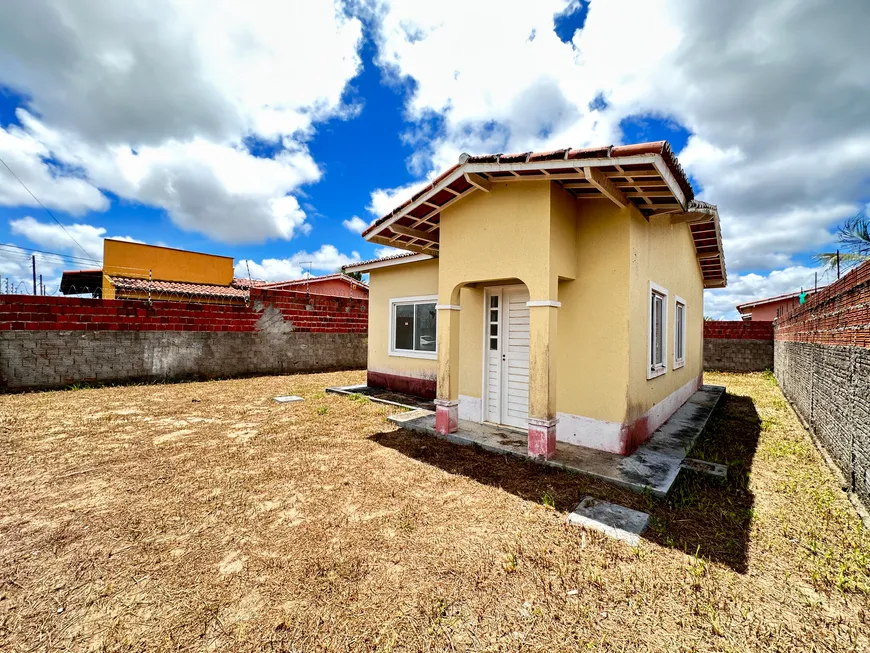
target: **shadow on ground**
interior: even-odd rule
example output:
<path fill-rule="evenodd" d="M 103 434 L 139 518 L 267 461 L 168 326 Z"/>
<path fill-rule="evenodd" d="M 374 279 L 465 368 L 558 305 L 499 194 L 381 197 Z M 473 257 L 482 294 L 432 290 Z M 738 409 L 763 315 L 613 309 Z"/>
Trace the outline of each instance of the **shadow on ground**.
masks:
<path fill-rule="evenodd" d="M 530 501 L 542 504 L 545 496 L 552 497 L 556 510 L 568 513 L 585 496 L 590 495 L 651 514 L 651 525 L 644 537 L 661 545 L 682 550 L 728 566 L 740 573 L 745 573 L 754 498 L 749 489 L 749 477 L 761 429 L 761 422 L 751 398 L 726 393 L 691 452 L 693 457 L 729 465 L 728 480 L 723 482 L 704 475 L 683 471 L 677 481 L 667 502 L 660 502 L 650 496 L 637 494 L 598 480 L 513 457 L 494 454 L 475 447 L 466 447 L 403 430 L 374 434 L 372 440 L 416 460 L 503 490 Z"/>

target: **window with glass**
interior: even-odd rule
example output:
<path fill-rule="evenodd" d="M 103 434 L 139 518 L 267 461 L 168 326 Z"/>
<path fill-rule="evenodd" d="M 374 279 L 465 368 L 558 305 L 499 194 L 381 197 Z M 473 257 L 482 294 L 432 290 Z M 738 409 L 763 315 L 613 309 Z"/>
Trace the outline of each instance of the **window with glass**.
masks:
<path fill-rule="evenodd" d="M 437 321 L 436 298 L 427 298 L 418 299 L 396 300 L 391 301 L 391 353 L 398 355 L 403 355 L 434 358 L 436 354 L 436 333 Z"/>
<path fill-rule="evenodd" d="M 650 298 L 650 309 L 649 363 L 648 378 L 652 378 L 664 373 L 666 369 L 665 361 L 666 351 L 665 339 L 667 316 L 667 292 L 651 283 Z"/>
<path fill-rule="evenodd" d="M 489 349 L 493 351 L 497 351 L 499 347 L 499 295 L 493 295 L 490 297 L 489 316 Z"/>
<path fill-rule="evenodd" d="M 681 367 L 685 362 L 686 319 L 686 306 L 684 302 L 678 298 L 675 303 L 674 322 L 675 320 L 674 343 L 674 368 Z"/>

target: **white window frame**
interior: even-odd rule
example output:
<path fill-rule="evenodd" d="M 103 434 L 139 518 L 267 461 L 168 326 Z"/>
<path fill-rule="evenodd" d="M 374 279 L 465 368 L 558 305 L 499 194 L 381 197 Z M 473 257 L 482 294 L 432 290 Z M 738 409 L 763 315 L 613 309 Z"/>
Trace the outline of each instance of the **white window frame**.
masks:
<path fill-rule="evenodd" d="M 668 324 L 669 302 L 667 289 L 651 281 L 650 281 L 648 294 L 646 304 L 646 309 L 648 317 L 648 346 L 646 359 L 647 379 L 649 380 L 664 375 L 668 369 L 667 362 L 668 358 L 667 353 L 669 337 L 667 337 L 668 331 Z M 662 362 L 660 367 L 653 368 L 651 362 L 655 335 L 651 306 L 652 298 L 654 294 L 660 295 L 663 299 L 662 304 L 662 329 L 661 333 L 662 339 Z"/>
<path fill-rule="evenodd" d="M 685 300 L 679 296 L 675 294 L 674 309 L 674 334 L 673 357 L 673 362 L 672 369 L 676 370 L 683 367 L 686 362 L 686 349 L 687 345 L 686 341 L 687 325 L 687 304 Z M 681 333 L 683 349 L 683 358 L 677 358 L 677 330 L 679 326 L 679 322 L 677 319 L 677 308 L 682 305 L 683 315 Z"/>
<path fill-rule="evenodd" d="M 396 357 L 413 358 L 437 360 L 437 331 L 438 317 L 436 309 L 436 344 L 435 351 L 429 352 L 424 352 L 412 350 L 395 349 L 394 342 L 395 310 L 397 305 L 437 304 L 438 295 L 431 295 L 427 296 L 418 296 L 390 298 L 389 303 L 389 311 L 388 346 L 389 356 Z M 415 314 L 415 330 L 416 328 L 416 312 Z"/>

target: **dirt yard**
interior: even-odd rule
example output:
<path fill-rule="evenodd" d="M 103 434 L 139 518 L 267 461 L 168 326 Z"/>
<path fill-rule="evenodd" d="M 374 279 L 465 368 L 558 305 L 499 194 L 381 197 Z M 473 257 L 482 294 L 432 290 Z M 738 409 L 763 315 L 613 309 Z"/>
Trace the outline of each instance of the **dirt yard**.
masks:
<path fill-rule="evenodd" d="M 727 385 L 729 392 L 694 453 L 700 457 L 729 464 L 730 480 L 724 486 L 697 476 L 682 477 L 668 506 L 570 474 L 400 431 L 384 420 L 393 409 L 364 400 L 323 394 L 324 386 L 362 381 L 360 372 L 180 384 L 120 387 L 0 396 L 0 649 L 16 651 L 55 650 L 409 651 L 582 650 L 611 651 L 867 651 L 870 647 L 870 537 L 769 375 L 708 375 L 707 382 Z M 653 527 L 637 549 L 566 524 L 566 514 L 586 493 L 652 512 Z M 301 404 L 277 404 L 271 397 L 291 393 L 305 397 Z"/>

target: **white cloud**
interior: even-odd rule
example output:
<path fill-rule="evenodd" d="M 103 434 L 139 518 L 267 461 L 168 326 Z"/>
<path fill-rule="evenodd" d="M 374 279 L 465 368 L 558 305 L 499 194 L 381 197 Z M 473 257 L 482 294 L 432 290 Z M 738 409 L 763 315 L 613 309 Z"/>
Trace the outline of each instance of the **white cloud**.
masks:
<path fill-rule="evenodd" d="M 277 281 L 298 279 L 308 275 L 309 271 L 315 276 L 319 273 L 334 273 L 344 266 L 361 260 L 360 254 L 353 250 L 350 255 L 340 253 L 336 247 L 330 244 L 324 244 L 317 251 L 310 253 L 303 251 L 298 252 L 287 258 L 279 259 L 264 259 L 259 263 L 249 260 L 242 260 L 235 265 L 235 274 L 239 277 L 248 277 L 249 269 L 251 278 L 272 281 Z"/>
<path fill-rule="evenodd" d="M 293 193 L 322 175 L 305 144 L 320 120 L 351 115 L 358 109 L 343 105 L 342 95 L 348 82 L 360 71 L 361 21 L 345 16 L 338 3 L 220 1 L 171 3 L 166 0 L 61 4 L 37 0 L 11 10 L 0 10 L 0 82 L 29 97 L 29 111 L 18 114 L 24 128 L 1 140 L 19 154 L 16 167 L 46 177 L 46 167 L 57 178 L 37 194 L 49 197 L 55 207 L 72 211 L 106 208 L 106 199 L 97 189 L 106 189 L 124 198 L 164 209 L 180 228 L 200 232 L 226 242 L 259 242 L 269 238 L 288 239 L 304 228 L 305 215 Z M 0 190 L 0 203 L 15 204 L 19 201 Z M 257 156 L 264 148 L 275 155 Z M 249 138 L 258 139 L 255 150 Z"/>
<path fill-rule="evenodd" d="M 55 223 L 43 223 L 30 216 L 9 221 L 11 233 L 23 236 L 32 242 L 42 247 L 63 252 L 68 251 L 72 257 L 83 259 L 90 257 L 97 266 L 103 257 L 103 241 L 107 230 L 103 227 L 98 227 L 87 224 L 74 224 L 61 226 Z M 143 242 L 128 236 L 112 236 L 112 238 L 129 242 Z"/>
<path fill-rule="evenodd" d="M 813 288 L 817 274 L 819 287 L 826 285 L 836 279 L 836 272 L 820 267 L 791 266 L 781 270 L 776 270 L 764 275 L 755 273 L 739 275 L 730 275 L 728 288 L 705 291 L 705 299 L 704 314 L 717 319 L 740 319 L 736 306 L 745 302 Z"/>
<path fill-rule="evenodd" d="M 407 138 L 417 148 L 410 160 L 410 170 L 430 176 L 456 162 L 459 152 L 503 152 L 621 142 L 620 121 L 631 116 L 655 116 L 679 123 L 693 135 L 680 158 L 699 185 L 701 198 L 719 205 L 729 270 L 735 272 L 791 265 L 793 254 L 824 249 L 831 241 L 830 230 L 868 196 L 866 182 L 870 173 L 870 78 L 865 71 L 870 55 L 870 40 L 866 36 L 866 1 L 850 0 L 832 3 L 821 0 L 734 0 L 592 0 L 585 25 L 567 45 L 553 33 L 553 16 L 572 3 L 547 0 L 528 2 L 443 0 L 437 3 L 385 0 L 378 19 L 380 64 L 394 76 L 415 82 L 405 110 L 414 125 Z M 383 215 L 400 203 L 399 192 L 380 189 L 372 195 L 372 212 Z"/>
<path fill-rule="evenodd" d="M 6 129 L 0 127 L 0 156 L 25 186 L 50 209 L 64 210 L 76 215 L 89 211 L 105 211 L 109 205 L 108 199 L 87 180 L 71 175 L 64 175 L 62 171 L 46 162 L 51 153 L 44 144 L 22 129 L 13 126 Z M 0 164 L 0 206 L 22 206 L 35 207 L 40 205 L 12 175 L 6 167 Z"/>
<path fill-rule="evenodd" d="M 370 224 L 358 216 L 353 216 L 351 219 L 342 221 L 342 224 L 345 228 L 352 232 L 357 234 L 361 234 Z"/>
<path fill-rule="evenodd" d="M 369 205 L 365 208 L 377 218 L 382 217 L 406 201 L 430 182 L 426 179 L 406 185 L 391 189 L 376 189 L 371 194 L 371 199 Z"/>
<path fill-rule="evenodd" d="M 402 254 L 410 253 L 407 250 L 386 246 L 383 247 L 377 247 L 375 250 L 375 254 L 376 258 L 385 258 Z"/>

